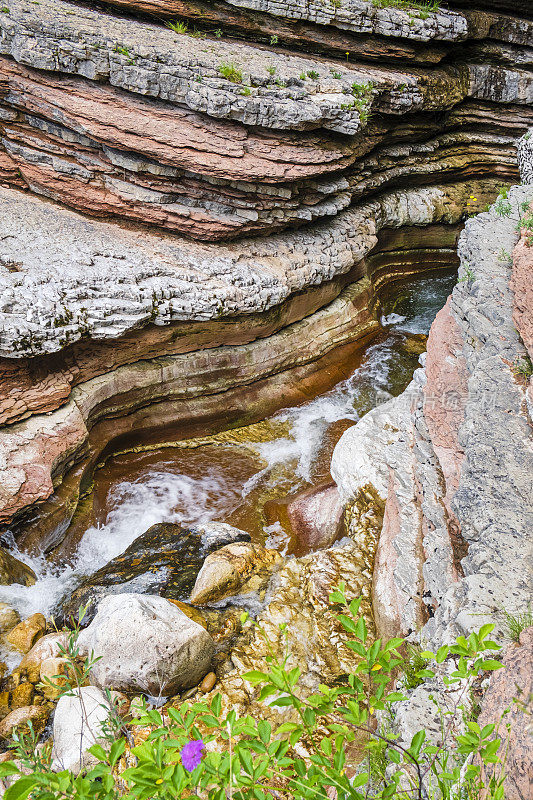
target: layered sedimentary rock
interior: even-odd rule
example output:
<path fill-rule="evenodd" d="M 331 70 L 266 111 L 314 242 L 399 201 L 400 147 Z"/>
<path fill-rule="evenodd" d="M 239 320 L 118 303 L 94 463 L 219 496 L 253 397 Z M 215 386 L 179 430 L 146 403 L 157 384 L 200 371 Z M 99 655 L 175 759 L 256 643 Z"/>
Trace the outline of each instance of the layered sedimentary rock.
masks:
<path fill-rule="evenodd" d="M 440 266 L 438 238 L 446 255 L 453 250 L 453 224 L 494 197 L 499 183 L 516 178 L 516 143 L 532 120 L 531 21 L 523 14 L 455 7 L 436 11 L 384 8 L 356 0 L 340 4 L 255 2 L 182 3 L 177 0 L 119 0 L 110 4 L 13 0 L 0 11 L 0 425 L 0 524 L 5 527 L 48 499 L 37 522 L 41 545 L 48 547 L 62 537 L 102 451 L 115 439 L 171 426 L 190 431 L 250 422 L 281 405 L 300 400 L 325 367 L 330 369 L 340 347 L 365 343 L 378 329 L 379 293 L 388 282 L 418 270 Z M 425 236 L 418 229 L 377 257 L 392 228 L 436 225 Z"/>

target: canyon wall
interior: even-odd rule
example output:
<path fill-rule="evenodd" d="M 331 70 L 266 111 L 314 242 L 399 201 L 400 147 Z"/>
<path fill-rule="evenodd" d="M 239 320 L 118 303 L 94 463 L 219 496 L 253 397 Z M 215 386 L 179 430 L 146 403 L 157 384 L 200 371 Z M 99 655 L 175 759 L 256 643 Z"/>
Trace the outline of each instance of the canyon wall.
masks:
<path fill-rule="evenodd" d="M 19 542 L 47 548 L 62 538 L 101 453 L 121 436 L 156 436 L 159 428 L 176 426 L 182 436 L 250 422 L 302 396 L 302 386 L 317 382 L 341 346 L 363 345 L 378 329 L 380 290 L 389 282 L 421 270 L 439 267 L 454 238 L 451 226 L 495 197 L 499 184 L 516 179 L 516 143 L 533 120 L 533 24 L 525 8 L 478 10 L 465 3 L 433 12 L 379 7 L 357 0 L 336 4 L 255 2 L 182 3 L 177 0 L 119 0 L 109 4 L 12 0 L 0 15 L 0 526 L 33 527 Z M 391 245 L 396 228 L 409 231 Z M 375 260 L 387 239 L 386 258 Z"/>

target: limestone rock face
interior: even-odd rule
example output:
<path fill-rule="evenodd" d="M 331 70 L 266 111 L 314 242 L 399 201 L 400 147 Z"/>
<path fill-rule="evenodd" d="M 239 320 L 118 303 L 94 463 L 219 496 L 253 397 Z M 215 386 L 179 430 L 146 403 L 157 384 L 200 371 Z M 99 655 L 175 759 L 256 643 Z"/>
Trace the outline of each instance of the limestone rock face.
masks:
<path fill-rule="evenodd" d="M 81 606 L 90 605 L 83 621 L 84 626 L 92 620 L 100 600 L 108 595 L 127 594 L 137 591 L 160 594 L 169 599 L 186 600 L 206 556 L 214 550 L 232 542 L 249 540 L 251 536 L 243 531 L 222 523 L 207 524 L 197 529 L 185 529 L 180 525 L 169 523 L 160 523 L 153 526 L 138 538 L 119 556 L 91 575 L 60 604 L 58 620 L 67 620 L 70 615 L 75 615 Z"/>
<path fill-rule="evenodd" d="M 76 774 L 94 764 L 96 760 L 88 751 L 95 743 L 108 748 L 110 743 L 104 738 L 102 726 L 109 716 L 109 706 L 105 694 L 95 686 L 86 686 L 74 690 L 72 694 L 62 696 L 56 706 L 53 725 L 53 757 L 52 768 L 58 771 L 67 769 Z"/>
<path fill-rule="evenodd" d="M 197 577 L 190 596 L 190 603 L 197 605 L 204 605 L 222 600 L 232 595 L 248 592 L 260 586 L 263 581 L 260 572 L 267 576 L 281 559 L 277 552 L 260 546 L 246 543 L 234 543 L 225 546 L 208 555 Z M 257 583 L 251 583 L 252 576 L 257 579 Z"/>
<path fill-rule="evenodd" d="M 79 639 L 80 653 L 93 652 L 95 657 L 100 659 L 93 668 L 91 679 L 99 688 L 111 688 L 121 691 L 142 691 L 152 695 L 171 696 L 181 690 L 198 684 L 210 668 L 214 647 L 212 639 L 204 628 L 189 618 L 173 604 L 163 598 L 150 595 L 125 594 L 106 598 L 100 602 L 96 616 L 89 626 L 81 632 Z"/>
<path fill-rule="evenodd" d="M 519 609 L 527 603 L 527 578 L 523 571 L 531 504 L 518 499 L 528 497 L 527 482 L 533 466 L 528 442 L 529 426 L 524 410 L 524 391 L 510 367 L 526 354 L 513 323 L 513 297 L 509 286 L 511 275 L 509 261 L 498 255 L 501 248 L 511 254 L 517 235 L 509 218 L 492 211 L 468 221 L 458 248 L 466 273 L 435 322 L 429 337 L 425 371 L 420 369 L 402 396 L 372 411 L 343 435 L 334 452 L 331 471 L 343 498 L 349 499 L 367 479 L 386 498 L 385 521 L 378 548 L 374 586 L 374 603 L 384 631 L 412 632 L 430 615 L 422 634 L 437 644 L 445 638 L 480 626 L 484 615 L 489 622 L 500 607 Z M 514 208 L 532 196 L 529 187 L 513 188 L 510 202 Z"/>
<path fill-rule="evenodd" d="M 505 752 L 505 794 L 506 800 L 526 800 L 530 797 L 531 783 L 532 739 L 533 727 L 531 722 L 533 659 L 533 628 L 529 627 L 521 633 L 519 644 L 508 646 L 501 660 L 506 667 L 493 675 L 488 689 L 483 699 L 478 724 L 482 727 L 490 722 L 497 722 L 495 732 L 502 740 L 499 755 L 503 760 Z M 511 712 L 501 720 L 501 715 L 507 708 Z M 507 724 L 511 726 L 509 734 L 506 729 Z"/>
<path fill-rule="evenodd" d="M 530 130 L 520 139 L 517 151 L 517 155 L 521 178 L 523 183 L 529 184 L 533 184 L 533 132 Z"/>
<path fill-rule="evenodd" d="M 28 586 L 34 584 L 36 580 L 35 574 L 31 568 L 18 559 L 13 556 L 3 548 L 0 548 L 0 584 L 7 585 L 14 583 L 19 583 Z"/>

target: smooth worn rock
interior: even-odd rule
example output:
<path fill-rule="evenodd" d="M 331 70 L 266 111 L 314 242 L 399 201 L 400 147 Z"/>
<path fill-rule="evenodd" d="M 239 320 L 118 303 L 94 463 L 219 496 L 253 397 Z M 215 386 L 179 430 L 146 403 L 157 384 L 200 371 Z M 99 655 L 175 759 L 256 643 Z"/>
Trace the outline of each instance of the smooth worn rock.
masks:
<path fill-rule="evenodd" d="M 63 632 L 58 633 L 53 633 L 42 636 L 21 661 L 14 671 L 14 674 L 26 677 L 31 683 L 38 683 L 40 679 L 41 664 L 48 659 L 54 659 L 63 657 L 68 644 L 68 634 Z"/>
<path fill-rule="evenodd" d="M 201 692 L 206 693 L 212 690 L 216 682 L 216 674 L 213 672 L 209 672 L 204 678 L 200 684 L 199 688 Z"/>
<path fill-rule="evenodd" d="M 36 580 L 35 572 L 28 566 L 18 559 L 13 556 L 4 548 L 0 548 L 0 584 L 7 585 L 15 583 L 21 584 L 27 586 L 34 584 Z"/>
<path fill-rule="evenodd" d="M 8 604 L 4 603 L 0 603 L 0 634 L 6 633 L 13 629 L 20 621 L 20 616 L 17 611 Z"/>
<path fill-rule="evenodd" d="M 7 634 L 6 639 L 12 647 L 24 653 L 28 653 L 40 638 L 43 637 L 46 630 L 46 620 L 43 614 L 37 613 L 31 616 L 17 625 Z"/>
<path fill-rule="evenodd" d="M 531 793 L 531 766 L 533 762 L 533 726 L 531 719 L 533 708 L 533 626 L 521 632 L 519 643 L 508 646 L 501 660 L 505 668 L 494 673 L 481 704 L 481 712 L 477 721 L 481 728 L 490 723 L 497 723 L 494 734 L 503 740 L 497 755 L 505 762 L 505 800 L 529 800 Z M 483 767 L 483 780 L 487 783 L 492 770 L 489 764 Z M 508 708 L 509 713 L 502 716 Z"/>
<path fill-rule="evenodd" d="M 79 636 L 80 653 L 92 652 L 98 660 L 92 671 L 91 680 L 100 688 L 111 688 L 121 691 L 142 691 L 151 695 L 171 696 L 184 689 L 198 684 L 209 670 L 214 648 L 213 641 L 204 628 L 193 621 L 171 603 L 163 598 L 149 595 L 124 594 L 117 596 L 109 596 L 100 602 L 96 616 L 89 626 Z"/>
<path fill-rule="evenodd" d="M 39 735 L 44 729 L 48 716 L 48 711 L 44 706 L 34 705 L 30 705 L 15 709 L 8 714 L 0 723 L 0 738 L 8 739 L 14 731 L 27 732 L 28 723 L 31 722 L 34 730 Z"/>
<path fill-rule="evenodd" d="M 72 694 L 62 696 L 56 706 L 53 725 L 53 734 L 52 769 L 59 771 L 67 769 L 75 774 L 95 764 L 97 759 L 87 751 L 96 743 L 107 749 L 110 745 L 109 740 L 104 737 L 104 725 L 109 716 L 109 704 L 103 692 L 94 685 L 74 689 Z"/>
<path fill-rule="evenodd" d="M 190 603 L 197 605 L 205 605 L 218 602 L 232 595 L 244 593 L 251 590 L 255 590 L 266 580 L 272 571 L 282 559 L 277 552 L 260 546 L 246 543 L 234 543 L 225 546 L 208 555 L 197 577 L 190 596 Z M 252 577 L 260 580 L 253 583 L 253 589 L 250 583 Z M 264 573 L 264 578 L 260 578 L 260 573 Z"/>
<path fill-rule="evenodd" d="M 332 483 L 325 486 L 314 487 L 298 494 L 287 506 L 287 512 L 292 530 L 300 545 L 306 549 L 318 549 L 330 546 L 343 532 L 343 521 L 344 507 L 340 499 L 336 484 Z"/>
<path fill-rule="evenodd" d="M 35 689 L 32 683 L 28 682 L 24 683 L 21 683 L 13 689 L 10 702 L 10 706 L 13 710 L 16 709 L 27 706 L 31 706 L 34 698 Z"/>
<path fill-rule="evenodd" d="M 157 523 L 139 537 L 119 556 L 91 575 L 61 603 L 59 613 L 55 615 L 60 620 L 66 620 L 72 615 L 76 615 L 79 608 L 89 606 L 82 623 L 84 627 L 93 619 L 99 601 L 109 595 L 131 593 L 137 591 L 160 594 L 170 600 L 187 599 L 206 556 L 215 549 L 229 542 L 249 540 L 250 536 L 245 532 L 221 523 L 215 523 L 190 529 L 174 523 Z"/>

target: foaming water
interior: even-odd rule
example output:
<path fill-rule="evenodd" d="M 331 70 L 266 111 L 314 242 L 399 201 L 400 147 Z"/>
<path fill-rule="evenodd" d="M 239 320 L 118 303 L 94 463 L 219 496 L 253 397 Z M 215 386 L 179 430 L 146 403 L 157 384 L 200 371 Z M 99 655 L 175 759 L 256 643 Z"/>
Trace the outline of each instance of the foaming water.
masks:
<path fill-rule="evenodd" d="M 0 586 L 0 600 L 14 606 L 23 618 L 37 611 L 48 615 L 56 604 L 86 576 L 94 572 L 120 554 L 152 525 L 161 522 L 172 522 L 190 525 L 212 521 L 224 521 L 251 530 L 256 525 L 263 541 L 285 553 L 291 536 L 276 519 L 270 519 L 262 512 L 267 498 L 289 496 L 317 479 L 319 461 L 327 465 L 336 439 L 330 435 L 336 424 L 352 425 L 372 408 L 404 390 L 417 363 L 417 356 L 405 348 L 408 335 L 427 334 L 437 311 L 441 308 L 455 281 L 454 274 L 416 280 L 383 304 L 382 324 L 384 331 L 380 341 L 367 348 L 363 360 L 350 376 L 322 395 L 301 406 L 283 410 L 271 418 L 272 431 L 279 431 L 280 422 L 288 434 L 274 437 L 269 441 L 247 441 L 247 446 L 258 458 L 246 461 L 242 453 L 229 446 L 215 450 L 206 447 L 169 457 L 167 450 L 154 467 L 153 458 L 144 467 L 141 456 L 131 462 L 117 456 L 114 468 L 116 477 L 105 497 L 103 519 L 86 530 L 70 563 L 56 568 L 42 557 L 32 557 L 18 552 L 14 542 L 9 545 L 12 553 L 33 568 L 39 579 L 32 588 L 19 585 Z M 135 477 L 125 480 L 128 465 Z"/>
<path fill-rule="evenodd" d="M 13 541 L 10 550 L 15 556 L 29 565 L 39 578 L 31 588 L 20 585 L 0 586 L 0 601 L 9 603 L 24 617 L 36 612 L 49 614 L 59 600 L 78 584 L 81 578 L 94 572 L 122 553 L 136 539 L 155 523 L 166 522 L 190 524 L 203 523 L 217 519 L 239 500 L 239 492 L 226 484 L 222 475 L 209 471 L 200 480 L 172 471 L 169 463 L 169 470 L 155 470 L 137 480 L 121 482 L 111 490 L 109 498 L 110 509 L 104 524 L 89 527 L 80 542 L 72 564 L 55 567 L 42 557 L 33 557 L 19 551 Z"/>

